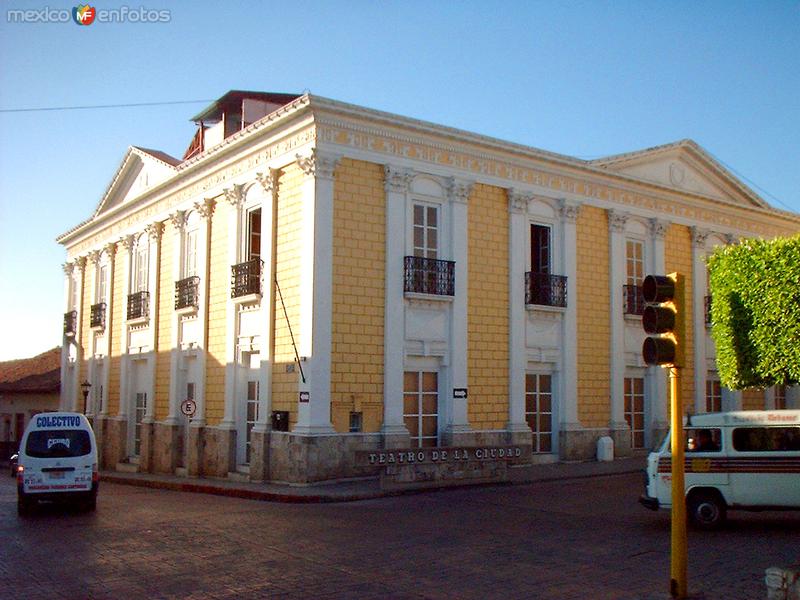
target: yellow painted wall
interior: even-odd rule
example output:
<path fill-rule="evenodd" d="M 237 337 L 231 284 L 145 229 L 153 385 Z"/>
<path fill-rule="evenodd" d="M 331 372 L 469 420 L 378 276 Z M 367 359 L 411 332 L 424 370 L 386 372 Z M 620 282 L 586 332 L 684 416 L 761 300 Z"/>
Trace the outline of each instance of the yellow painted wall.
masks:
<path fill-rule="evenodd" d="M 467 347 L 469 400 L 468 415 L 470 425 L 476 429 L 495 429 L 504 427 L 509 418 L 508 407 L 509 324 L 508 319 L 509 302 L 508 285 L 509 219 L 507 193 L 504 189 L 486 185 L 476 184 L 469 199 L 468 224 L 468 316 Z M 464 282 L 456 281 L 456 293 L 464 289 Z"/>
<path fill-rule="evenodd" d="M 382 424 L 385 270 L 385 198 L 383 165 L 347 159 L 343 159 L 336 169 L 334 191 L 333 293 L 331 392 L 331 419 L 336 431 L 347 432 L 349 427 L 349 412 L 356 411 L 363 412 L 363 431 L 377 432 Z"/>
<path fill-rule="evenodd" d="M 171 349 L 173 344 L 172 335 L 172 316 L 174 308 L 174 284 L 173 265 L 175 246 L 175 231 L 169 219 L 165 224 L 160 243 L 161 247 L 158 271 L 159 286 L 157 303 L 158 319 L 158 330 L 156 334 L 155 397 L 155 418 L 160 421 L 166 419 L 169 413 L 169 400 Z"/>
<path fill-rule="evenodd" d="M 742 391 L 742 410 L 765 410 L 765 393 L 763 389 L 750 389 Z"/>
<path fill-rule="evenodd" d="M 224 414 L 224 402 L 226 350 L 227 302 L 230 297 L 230 278 L 231 268 L 228 245 L 229 219 L 237 218 L 235 210 L 228 202 L 217 202 L 211 220 L 209 247 L 208 314 L 208 331 L 206 369 L 206 387 L 205 394 L 207 423 L 212 426 L 219 424 Z"/>
<path fill-rule="evenodd" d="M 302 233 L 302 183 L 305 176 L 299 167 L 294 163 L 289 165 L 280 173 L 277 206 L 276 229 L 276 255 L 275 274 L 281 290 L 292 330 L 296 335 L 300 330 L 299 314 L 300 308 L 300 296 L 299 292 Z M 287 372 L 287 365 L 295 365 L 295 354 L 281 301 L 276 291 L 274 334 L 274 355 L 272 389 L 272 398 L 273 410 L 283 410 L 290 411 L 290 424 L 293 426 L 297 419 L 297 397 L 300 378 L 299 369 L 295 368 L 295 372 Z"/>
<path fill-rule="evenodd" d="M 108 414 L 115 414 L 119 413 L 120 399 L 120 365 L 122 350 L 122 345 L 127 342 L 121 338 L 120 330 L 125 318 L 125 312 L 127 300 L 124 296 L 124 282 L 127 256 L 127 252 L 121 244 L 117 246 L 117 252 L 113 262 L 112 287 L 110 291 L 111 307 L 106 326 L 106 335 L 110 337 L 110 359 L 107 363 L 106 368 L 110 368 L 107 394 L 108 398 Z"/>
<path fill-rule="evenodd" d="M 578 419 L 586 427 L 606 427 L 610 419 L 610 357 L 609 234 L 606 210 L 590 206 L 583 206 L 580 212 L 577 224 L 577 298 L 568 298 L 569 303 L 577 301 L 577 363 Z"/>
<path fill-rule="evenodd" d="M 685 311 L 685 318 L 687 323 L 685 344 L 686 352 L 686 363 L 682 369 L 681 384 L 682 402 L 685 410 L 694 411 L 694 379 L 692 375 L 694 367 L 693 342 L 694 333 L 692 327 L 692 308 L 693 304 L 691 300 L 693 292 L 692 283 L 692 248 L 691 231 L 687 226 L 671 224 L 665 238 L 665 265 L 667 273 L 678 272 L 684 275 L 686 304 Z M 706 293 L 702 289 L 699 293 Z"/>

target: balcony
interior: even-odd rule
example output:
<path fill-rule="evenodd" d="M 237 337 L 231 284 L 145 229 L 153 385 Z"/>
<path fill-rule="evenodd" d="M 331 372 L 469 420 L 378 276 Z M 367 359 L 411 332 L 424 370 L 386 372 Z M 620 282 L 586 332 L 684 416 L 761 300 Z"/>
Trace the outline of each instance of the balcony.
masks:
<path fill-rule="evenodd" d="M 704 305 L 705 323 L 706 327 L 711 327 L 712 323 L 712 297 L 709 295 L 704 297 Z"/>
<path fill-rule="evenodd" d="M 200 278 L 197 276 L 192 276 L 175 282 L 175 310 L 190 308 L 197 308 L 199 300 L 199 286 Z"/>
<path fill-rule="evenodd" d="M 65 312 L 64 317 L 64 334 L 68 336 L 74 336 L 77 331 L 77 311 L 73 311 Z"/>
<path fill-rule="evenodd" d="M 566 308 L 567 304 L 567 276 L 553 275 L 544 273 L 532 272 L 525 272 L 525 304 Z"/>
<path fill-rule="evenodd" d="M 237 298 L 250 295 L 261 295 L 261 275 L 263 263 L 260 259 L 255 259 L 231 266 L 231 298 Z"/>
<path fill-rule="evenodd" d="M 128 295 L 127 312 L 127 319 L 132 320 L 146 318 L 149 316 L 149 292 L 145 291 L 140 291 Z"/>
<path fill-rule="evenodd" d="M 641 286 L 635 285 L 624 285 L 624 315 L 636 315 L 640 316 L 643 314 L 646 303 L 643 296 Z"/>
<path fill-rule="evenodd" d="M 411 293 L 445 296 L 454 296 L 454 277 L 455 262 L 407 255 L 404 259 L 404 292 Z"/>
<path fill-rule="evenodd" d="M 102 302 L 101 303 L 93 304 L 90 309 L 90 327 L 94 328 L 103 329 L 105 328 L 106 314 L 106 303 Z"/>

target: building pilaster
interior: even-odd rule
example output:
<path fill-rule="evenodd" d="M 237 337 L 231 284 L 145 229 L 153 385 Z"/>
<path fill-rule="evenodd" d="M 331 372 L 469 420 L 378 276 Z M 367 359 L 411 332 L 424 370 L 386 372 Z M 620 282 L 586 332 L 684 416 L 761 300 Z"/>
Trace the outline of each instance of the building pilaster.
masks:
<path fill-rule="evenodd" d="M 302 402 L 298 397 L 298 420 L 293 432 L 303 434 L 325 434 L 334 432 L 330 414 L 331 405 L 330 390 L 332 340 L 332 277 L 334 173 L 339 158 L 321 153 L 315 149 L 307 156 L 297 155 L 297 162 L 306 176 L 302 186 L 304 243 L 301 257 L 300 310 L 300 326 L 298 349 L 302 360 L 306 360 L 306 382 L 300 384 L 299 391 L 304 393 Z"/>
<path fill-rule="evenodd" d="M 526 259 L 524 250 L 527 246 L 527 214 L 529 201 L 533 199 L 533 194 L 508 188 L 509 234 L 509 412 L 506 428 L 513 435 L 526 435 L 530 438 L 531 430 L 525 419 L 525 378 L 527 367 L 526 338 L 527 319 L 525 305 L 525 281 Z"/>
<path fill-rule="evenodd" d="M 210 260 L 209 254 L 212 217 L 215 206 L 215 199 L 205 199 L 195 203 L 194 207 L 201 219 L 201 225 L 198 230 L 198 260 L 197 269 L 201 279 L 199 286 L 199 293 L 197 313 L 197 318 L 201 326 L 200 340 L 197 358 L 198 362 L 198 372 L 202 374 L 196 383 L 196 412 L 191 421 L 191 427 L 206 427 L 206 386 L 208 335 L 209 326 L 208 319 Z"/>
<path fill-rule="evenodd" d="M 629 427 L 625 419 L 624 411 L 625 341 L 625 320 L 623 302 L 623 291 L 626 279 L 625 230 L 628 217 L 627 213 L 608 209 L 608 217 L 610 240 L 610 345 L 609 349 L 610 365 L 611 416 L 609 426 L 612 431 L 627 431 Z M 619 446 L 619 438 L 615 437 L 615 442 Z"/>
<path fill-rule="evenodd" d="M 170 376 L 169 383 L 169 407 L 168 416 L 166 420 L 167 424 L 176 425 L 181 423 L 179 412 L 180 399 L 178 385 L 181 355 L 179 344 L 179 335 L 180 315 L 173 309 L 171 320 Z M 187 213 L 183 210 L 179 210 L 169 216 L 173 227 L 173 275 L 172 279 L 174 288 L 175 283 L 181 279 L 181 264 L 183 259 L 184 249 L 183 238 L 187 222 Z"/>
<path fill-rule="evenodd" d="M 656 437 L 660 437 L 661 431 L 665 432 L 669 427 L 667 391 L 667 370 L 657 366 L 649 366 L 647 370 L 647 377 L 650 383 L 650 416 L 651 428 Z M 665 239 L 669 226 L 668 222 L 656 219 L 650 219 L 650 234 L 652 242 L 652 249 L 649 267 L 653 274 L 665 274 L 666 269 L 665 248 Z"/>
<path fill-rule="evenodd" d="M 694 292 L 691 299 L 692 307 L 693 348 L 694 364 L 694 413 L 701 413 L 705 411 L 705 397 L 707 374 L 706 355 L 705 296 L 707 289 L 707 274 L 705 244 L 708 235 L 708 231 L 692 226 L 691 230 L 692 240 L 692 288 Z"/>
<path fill-rule="evenodd" d="M 119 392 L 120 404 L 120 410 L 123 403 L 128 403 L 130 398 L 129 363 L 130 359 L 129 352 L 127 317 L 127 312 L 125 312 L 121 321 L 119 329 L 121 350 L 120 369 L 120 388 Z M 127 309 L 127 302 L 130 291 L 130 281 L 133 270 L 132 262 L 133 263 L 135 243 L 135 236 L 129 235 L 121 240 L 122 247 L 125 251 L 123 259 L 124 264 L 123 281 L 123 292 L 122 296 L 125 300 Z M 105 415 L 107 412 L 107 406 L 104 406 L 100 414 Z"/>
<path fill-rule="evenodd" d="M 384 447 L 404 447 L 409 444 L 410 434 L 404 423 L 403 412 L 404 340 L 405 340 L 404 319 L 405 312 L 403 258 L 405 251 L 405 210 L 408 191 L 414 176 L 413 171 L 385 165 L 386 220 L 385 225 L 385 285 L 384 340 L 383 422 L 381 432 L 384 437 Z"/>
<path fill-rule="evenodd" d="M 71 350 L 70 346 L 76 343 L 77 330 L 70 337 L 66 333 L 62 334 L 62 345 L 60 361 L 60 374 L 61 388 L 59 402 L 59 410 L 67 410 L 71 404 L 70 400 L 72 380 L 77 378 L 74 369 L 70 367 L 70 363 L 69 358 Z M 76 284 L 74 276 L 75 264 L 71 262 L 67 262 L 63 264 L 64 280 L 64 311 L 65 315 L 70 312 L 78 309 L 73 304 L 73 299 L 78 295 L 73 293 L 73 289 Z M 77 322 L 78 318 L 76 317 L 75 329 L 77 329 Z"/>
<path fill-rule="evenodd" d="M 224 408 L 223 420 L 218 427 L 231 430 L 235 429 L 236 411 L 237 364 L 238 362 L 237 349 L 236 304 L 227 293 L 226 310 L 226 342 L 225 367 Z M 231 266 L 241 262 L 240 249 L 242 234 L 242 227 L 241 210 L 244 199 L 244 185 L 235 184 L 231 187 L 224 189 L 224 198 L 230 207 L 228 222 L 228 262 Z"/>
<path fill-rule="evenodd" d="M 577 318 L 577 220 L 579 216 L 580 204 L 572 203 L 562 200 L 560 210 L 563 235 L 561 236 L 562 242 L 561 255 L 563 259 L 564 274 L 567 278 L 567 304 L 562 322 L 561 376 L 560 381 L 561 395 L 560 400 L 561 430 L 576 430 L 582 427 L 578 419 L 577 388 L 578 367 L 577 362 L 577 341 L 578 337 Z"/>

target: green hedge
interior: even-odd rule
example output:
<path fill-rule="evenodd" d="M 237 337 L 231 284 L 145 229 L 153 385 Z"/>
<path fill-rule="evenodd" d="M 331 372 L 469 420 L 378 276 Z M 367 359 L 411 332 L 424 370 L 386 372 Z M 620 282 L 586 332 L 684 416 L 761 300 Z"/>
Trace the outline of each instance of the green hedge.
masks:
<path fill-rule="evenodd" d="M 708 260 L 710 279 L 712 336 L 716 345 L 718 371 L 722 385 L 731 389 L 742 389 L 800 382 L 800 236 L 788 239 L 762 240 L 744 240 L 739 244 L 718 249 Z"/>

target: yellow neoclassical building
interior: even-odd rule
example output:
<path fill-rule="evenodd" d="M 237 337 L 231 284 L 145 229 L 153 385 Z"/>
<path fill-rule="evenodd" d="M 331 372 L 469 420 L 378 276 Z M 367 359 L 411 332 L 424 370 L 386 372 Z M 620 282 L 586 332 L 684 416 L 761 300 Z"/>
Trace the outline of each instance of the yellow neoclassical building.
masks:
<path fill-rule="evenodd" d="M 641 278 L 647 273 L 683 272 L 688 285 L 689 350 L 681 384 L 687 411 L 798 406 L 797 390 L 779 388 L 741 393 L 720 388 L 708 325 L 707 254 L 741 238 L 793 235 L 800 231 L 800 215 L 773 209 L 694 142 L 685 140 L 631 153 L 587 161 L 316 96 L 231 91 L 196 116 L 197 133 L 181 159 L 141 147 L 130 147 L 93 215 L 57 239 L 67 250 L 61 408 L 86 411 L 94 420 L 105 468 L 300 483 L 376 474 L 354 458 L 357 451 L 395 448 L 523 445 L 530 448 L 531 462 L 592 458 L 599 438 L 611 436 L 618 457 L 653 445 L 667 426 L 666 378 L 662 370 L 642 361 Z"/>

